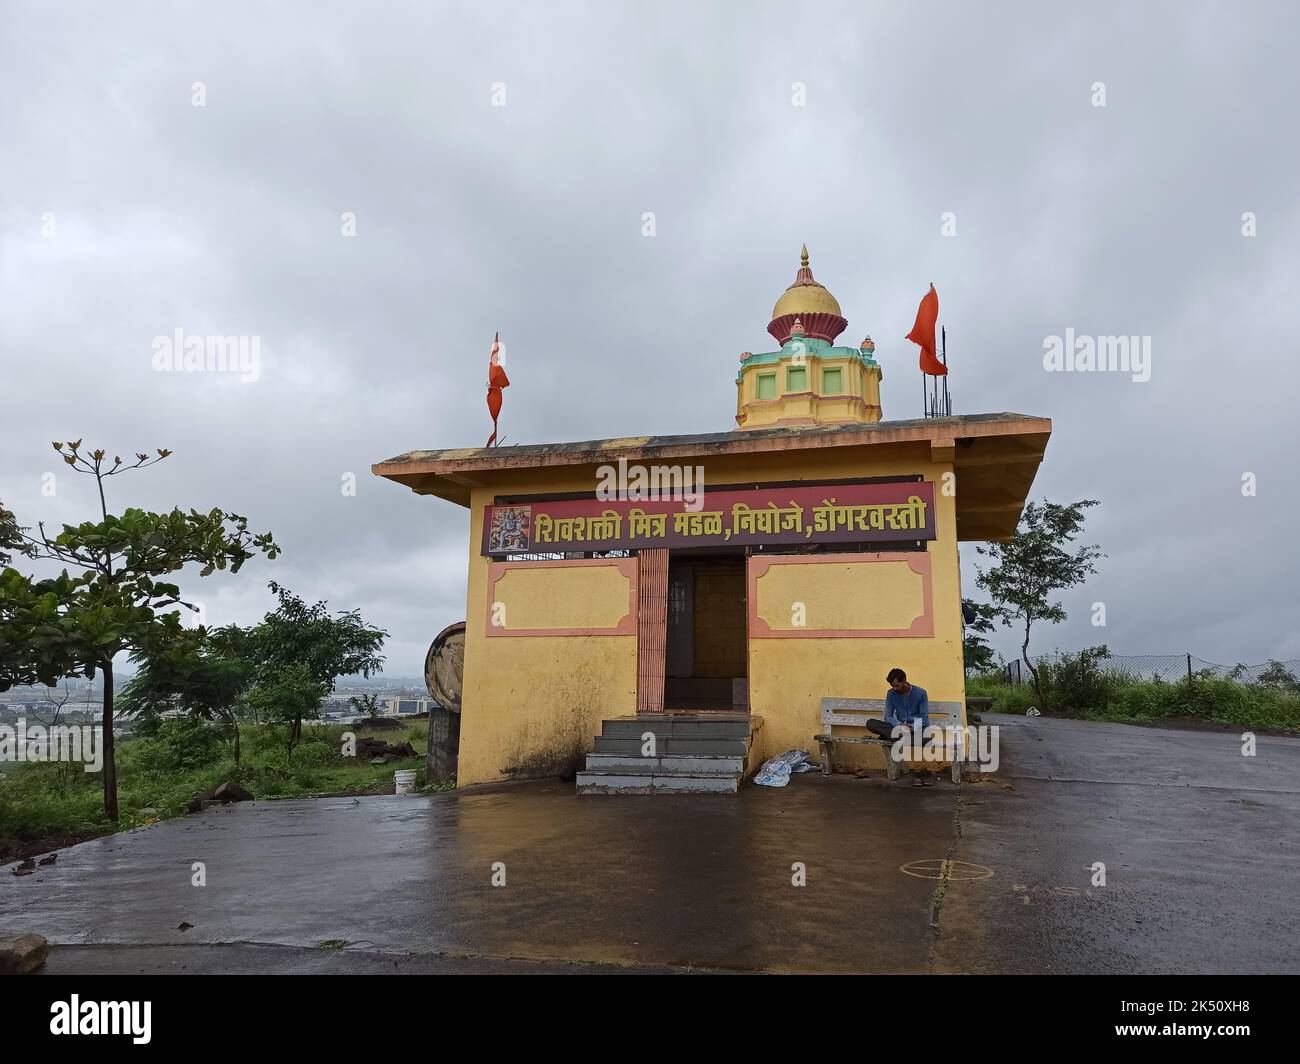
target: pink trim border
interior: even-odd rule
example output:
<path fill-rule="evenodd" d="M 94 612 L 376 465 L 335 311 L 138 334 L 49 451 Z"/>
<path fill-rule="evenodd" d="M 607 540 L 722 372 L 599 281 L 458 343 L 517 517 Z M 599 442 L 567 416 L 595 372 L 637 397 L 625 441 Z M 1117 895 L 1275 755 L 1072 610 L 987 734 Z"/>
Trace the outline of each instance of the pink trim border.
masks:
<path fill-rule="evenodd" d="M 930 638 L 934 636 L 932 577 L 932 556 L 927 552 L 849 553 L 818 555 L 802 555 L 750 556 L 747 577 L 747 606 L 749 617 L 749 638 Z M 757 613 L 757 582 L 772 566 L 791 564 L 825 564 L 851 562 L 894 562 L 905 561 L 911 570 L 922 577 L 923 612 L 905 629 L 850 630 L 814 629 L 773 630 Z"/>
<path fill-rule="evenodd" d="M 489 637 L 592 636 L 635 636 L 637 631 L 637 619 L 639 572 L 639 558 L 634 556 L 619 558 L 549 560 L 545 561 L 510 561 L 490 562 L 488 568 L 487 597 L 485 616 L 485 635 Z M 509 570 L 516 569 L 587 567 L 591 566 L 614 567 L 629 580 L 629 612 L 613 627 L 585 628 L 514 629 L 497 627 L 492 624 L 492 607 L 495 600 L 495 585 Z"/>

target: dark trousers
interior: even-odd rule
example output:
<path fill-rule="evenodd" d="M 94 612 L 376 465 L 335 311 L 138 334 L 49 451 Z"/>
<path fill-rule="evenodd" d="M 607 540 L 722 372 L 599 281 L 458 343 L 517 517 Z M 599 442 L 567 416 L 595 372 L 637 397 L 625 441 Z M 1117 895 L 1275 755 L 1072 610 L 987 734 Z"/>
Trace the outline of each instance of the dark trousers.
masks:
<path fill-rule="evenodd" d="M 889 724 L 882 720 L 877 720 L 871 719 L 866 722 L 867 729 L 874 735 L 880 738 L 887 739 L 892 739 L 895 725 Z M 927 770 L 916 770 L 916 775 L 924 777 L 930 774 Z"/>
<path fill-rule="evenodd" d="M 892 738 L 894 725 L 886 723 L 882 720 L 871 719 L 866 722 L 866 727 L 874 735 L 880 738 L 888 739 Z"/>

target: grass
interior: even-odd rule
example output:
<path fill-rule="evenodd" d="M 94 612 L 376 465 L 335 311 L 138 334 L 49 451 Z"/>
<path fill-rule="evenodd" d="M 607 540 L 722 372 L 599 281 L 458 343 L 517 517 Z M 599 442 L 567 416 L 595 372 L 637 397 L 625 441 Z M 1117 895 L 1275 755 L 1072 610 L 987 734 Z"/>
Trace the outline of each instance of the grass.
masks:
<path fill-rule="evenodd" d="M 188 721 L 169 722 L 158 736 L 121 741 L 117 748 L 119 820 L 115 826 L 102 812 L 102 775 L 84 772 L 80 765 L 64 763 L 25 763 L 0 776 L 0 862 L 104 834 L 142 826 L 185 814 L 192 798 L 224 781 L 236 781 L 258 799 L 393 793 L 396 769 L 417 769 L 417 786 L 424 794 L 453 788 L 454 782 L 425 784 L 423 751 L 427 740 L 427 723 L 414 721 L 399 729 L 372 730 L 364 726 L 304 725 L 304 738 L 290 756 L 283 728 L 246 724 L 241 727 L 241 764 L 234 765 L 229 744 L 212 730 Z M 342 736 L 348 730 L 360 737 L 372 734 L 395 745 L 409 740 L 420 756 L 379 765 L 342 757 Z"/>
<path fill-rule="evenodd" d="M 1022 714 L 1033 705 L 1046 715 L 1129 723 L 1150 723 L 1171 720 L 1198 720 L 1230 727 L 1275 731 L 1300 731 L 1300 692 L 1209 677 L 1165 682 L 1092 674 L 1084 684 L 1058 684 L 1047 678 L 1044 690 L 1048 709 L 1030 684 L 1010 685 L 1000 673 L 967 678 L 967 695 L 992 697 L 991 712 Z"/>

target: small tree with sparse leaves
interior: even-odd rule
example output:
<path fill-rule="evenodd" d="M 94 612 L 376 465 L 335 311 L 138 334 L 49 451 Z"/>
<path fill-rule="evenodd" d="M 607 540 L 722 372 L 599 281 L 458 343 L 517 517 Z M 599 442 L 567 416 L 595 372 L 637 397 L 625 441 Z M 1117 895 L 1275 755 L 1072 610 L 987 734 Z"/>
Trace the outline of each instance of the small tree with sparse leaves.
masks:
<path fill-rule="evenodd" d="M 181 630 L 178 607 L 195 608 L 181 599 L 178 585 L 160 579 L 190 564 L 200 564 L 203 578 L 221 569 L 236 572 L 259 552 L 274 560 L 279 551 L 270 534 L 249 533 L 245 517 L 217 509 L 207 512 L 174 510 L 161 514 L 128 508 L 118 517 L 107 512 L 105 481 L 126 471 L 151 467 L 172 454 L 160 448 L 154 456 L 137 452 L 131 462 L 116 456 L 110 464 L 104 449 L 82 454 L 80 441 L 53 444 L 67 466 L 94 479 L 100 500 L 100 520 L 65 526 L 53 537 L 40 525 L 37 537 L 18 531 L 26 555 L 67 565 L 59 576 L 36 581 L 9 567 L 0 572 L 0 691 L 22 684 L 55 685 L 61 677 L 103 675 L 102 723 L 104 808 L 111 821 L 118 818 L 113 719 L 114 702 L 113 663 L 116 654 L 172 644 Z"/>
<path fill-rule="evenodd" d="M 1038 673 L 1028 654 L 1032 626 L 1039 620 L 1054 624 L 1067 619 L 1065 609 L 1052 596 L 1083 583 L 1095 570 L 1095 561 L 1105 556 L 1096 545 L 1069 549 L 1083 529 L 1086 508 L 1097 505 L 1097 500 L 1083 500 L 1067 506 L 1044 501 L 1040 504 L 1030 501 L 1024 509 L 1018 529 L 1009 541 L 978 546 L 977 552 L 993 561 L 992 567 L 977 574 L 976 584 L 987 593 L 1001 622 L 1022 631 L 1022 659 L 1030 672 L 1038 699 L 1048 708 Z"/>
<path fill-rule="evenodd" d="M 378 696 L 372 693 L 368 693 L 363 695 L 351 697 L 349 701 L 358 714 L 370 720 L 376 720 L 382 715 L 382 701 Z"/>
<path fill-rule="evenodd" d="M 260 721 L 286 725 L 289 758 L 302 736 L 301 721 L 318 718 L 321 701 L 329 692 L 329 686 L 314 677 L 309 667 L 300 661 L 264 668 L 258 681 L 244 696 L 244 702 L 257 716 Z"/>

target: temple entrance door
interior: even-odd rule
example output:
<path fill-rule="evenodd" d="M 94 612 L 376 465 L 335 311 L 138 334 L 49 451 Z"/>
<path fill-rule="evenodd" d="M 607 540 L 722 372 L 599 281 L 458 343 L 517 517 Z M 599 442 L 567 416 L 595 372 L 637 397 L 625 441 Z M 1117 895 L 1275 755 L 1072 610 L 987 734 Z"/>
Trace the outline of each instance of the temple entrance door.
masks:
<path fill-rule="evenodd" d="M 665 659 L 664 700 L 666 709 L 689 712 L 723 711 L 746 712 L 748 708 L 748 660 L 745 559 L 743 554 L 695 554 L 673 551 L 669 562 Z"/>

